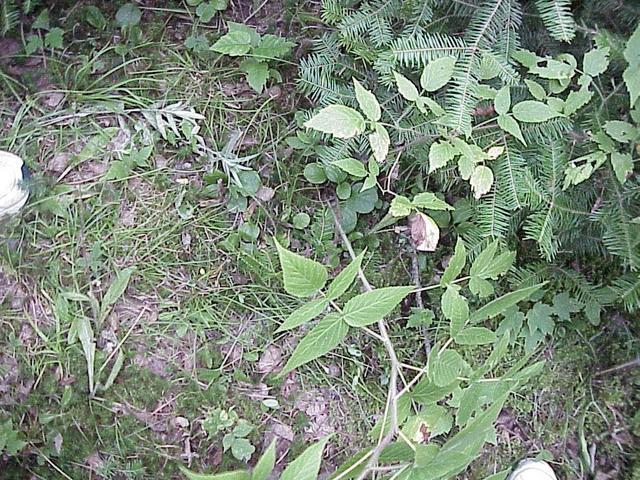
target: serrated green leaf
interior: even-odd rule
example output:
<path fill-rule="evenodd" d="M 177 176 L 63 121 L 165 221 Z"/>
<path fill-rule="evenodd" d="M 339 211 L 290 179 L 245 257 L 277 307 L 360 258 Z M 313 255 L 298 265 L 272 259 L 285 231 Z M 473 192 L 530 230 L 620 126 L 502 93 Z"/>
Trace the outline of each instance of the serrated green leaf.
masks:
<path fill-rule="evenodd" d="M 432 368 L 429 372 L 429 377 L 437 387 L 444 387 L 450 385 L 455 381 L 462 370 L 464 363 L 463 359 L 456 351 L 449 349 L 445 349 L 443 352 L 431 352 L 434 357 L 433 362 L 430 364 Z"/>
<path fill-rule="evenodd" d="M 360 82 L 356 78 L 352 78 L 354 83 L 356 99 L 361 110 L 370 121 L 377 122 L 381 119 L 381 111 L 380 106 L 374 94 L 370 91 L 364 88 Z"/>
<path fill-rule="evenodd" d="M 429 62 L 423 71 L 420 79 L 420 83 L 423 89 L 428 92 L 432 92 L 441 88 L 451 80 L 457 59 L 453 57 L 442 57 Z"/>
<path fill-rule="evenodd" d="M 590 76 L 595 77 L 605 72 L 609 63 L 609 58 L 610 48 L 605 47 L 603 48 L 597 48 L 585 53 L 583 60 L 583 72 Z"/>
<path fill-rule="evenodd" d="M 472 276 L 469 281 L 468 287 L 473 294 L 481 298 L 488 297 L 494 293 L 494 289 L 493 284 L 485 279 L 476 276 Z"/>
<path fill-rule="evenodd" d="M 544 88 L 538 83 L 532 80 L 525 79 L 524 81 L 529 91 L 534 98 L 541 101 L 547 98 L 547 94 Z"/>
<path fill-rule="evenodd" d="M 295 43 L 281 37 L 272 34 L 268 34 L 261 37 L 259 45 L 253 49 L 252 54 L 253 56 L 265 59 L 281 58 L 284 57 L 290 53 Z"/>
<path fill-rule="evenodd" d="M 306 303 L 291 313 L 274 333 L 275 334 L 295 328 L 311 320 L 322 313 L 328 304 L 327 298 L 320 298 L 307 303 Z"/>
<path fill-rule="evenodd" d="M 430 405 L 438 402 L 453 392 L 458 388 L 459 382 L 455 381 L 445 386 L 437 386 L 433 381 L 428 378 L 425 378 L 418 383 L 413 389 L 411 393 L 411 399 L 416 402 L 423 405 Z"/>
<path fill-rule="evenodd" d="M 416 195 L 411 202 L 414 207 L 419 208 L 423 208 L 429 210 L 455 210 L 452 206 L 437 197 L 434 193 L 428 192 L 424 192 Z"/>
<path fill-rule="evenodd" d="M 637 100 L 640 96 L 640 64 L 633 65 L 629 65 L 623 73 L 623 80 L 629 94 L 630 100 L 630 105 L 633 106 L 635 105 Z"/>
<path fill-rule="evenodd" d="M 361 252 L 354 260 L 337 275 L 328 288 L 326 294 L 328 300 L 334 300 L 342 296 L 352 284 L 357 276 L 363 260 L 365 252 Z"/>
<path fill-rule="evenodd" d="M 354 327 L 360 327 L 369 325 L 383 318 L 394 310 L 406 296 L 415 289 L 411 286 L 401 286 L 397 287 L 387 287 L 375 289 L 371 291 L 363 293 L 349 300 L 344 307 L 342 313 L 342 317 L 346 323 Z"/>
<path fill-rule="evenodd" d="M 448 264 L 440 280 L 440 284 L 444 286 L 454 281 L 461 273 L 466 263 L 466 249 L 462 240 L 458 237 L 453 255 L 450 259 Z"/>
<path fill-rule="evenodd" d="M 307 297 L 312 295 L 324 287 L 328 276 L 326 268 L 316 261 L 303 257 L 284 248 L 274 239 L 283 272 L 285 290 L 290 294 L 299 297 Z"/>
<path fill-rule="evenodd" d="M 408 79 L 404 76 L 396 72 L 393 72 L 398 88 L 399 93 L 406 99 L 413 102 L 417 101 L 420 96 L 418 91 L 415 85 Z"/>
<path fill-rule="evenodd" d="M 267 480 L 269 476 L 272 472 L 275 466 L 276 458 L 276 440 L 274 439 L 258 461 L 251 474 L 251 480 Z"/>
<path fill-rule="evenodd" d="M 522 144 L 526 145 L 526 143 L 523 136 L 519 125 L 515 119 L 511 115 L 507 114 L 508 115 L 499 115 L 497 118 L 497 123 L 500 128 L 506 132 L 512 135 L 519 140 Z"/>
<path fill-rule="evenodd" d="M 261 93 L 265 86 L 269 75 L 269 69 L 267 63 L 257 60 L 254 58 L 247 58 L 241 62 L 239 67 L 247 76 L 247 81 L 253 90 L 259 93 Z"/>
<path fill-rule="evenodd" d="M 506 294 L 490 302 L 471 314 L 470 319 L 470 323 L 477 323 L 487 319 L 492 318 L 500 314 L 512 306 L 528 298 L 548 282 L 544 282 L 539 284 L 517 290 Z"/>
<path fill-rule="evenodd" d="M 499 89 L 494 100 L 494 106 L 495 110 L 498 115 L 506 115 L 508 112 L 511 105 L 511 98 L 509 86 L 506 85 Z"/>
<path fill-rule="evenodd" d="M 456 154 L 456 150 L 450 142 L 446 141 L 439 141 L 431 145 L 429 152 L 429 173 L 445 166 L 448 162 L 454 158 Z"/>
<path fill-rule="evenodd" d="M 329 438 L 326 438 L 308 448 L 293 461 L 290 463 L 280 476 L 280 480 L 316 480 L 321 464 L 324 448 Z"/>
<path fill-rule="evenodd" d="M 232 56 L 237 56 L 246 55 L 251 50 L 252 44 L 252 36 L 249 32 L 240 30 L 231 30 L 230 28 L 229 32 L 220 38 L 212 45 L 210 49 L 215 52 Z"/>
<path fill-rule="evenodd" d="M 405 217 L 411 214 L 413 210 L 413 205 L 411 201 L 407 198 L 400 195 L 396 195 L 392 200 L 390 205 L 389 212 L 393 217 L 400 218 Z"/>
<path fill-rule="evenodd" d="M 513 110 L 513 115 L 516 120 L 527 123 L 540 123 L 562 115 L 546 104 L 538 101 L 526 100 L 514 105 Z"/>
<path fill-rule="evenodd" d="M 362 162 L 356 159 L 352 158 L 347 158 L 336 161 L 332 163 L 337 166 L 344 171 L 351 175 L 355 177 L 360 178 L 367 176 L 367 170 Z"/>
<path fill-rule="evenodd" d="M 469 327 L 460 331 L 454 335 L 454 341 L 460 345 L 481 345 L 493 343 L 497 338 L 494 332 L 484 327 Z"/>
<path fill-rule="evenodd" d="M 478 199 L 483 195 L 489 192 L 493 186 L 494 178 L 493 172 L 488 166 L 480 165 L 475 167 L 469 181 L 474 193 L 474 197 Z"/>
<path fill-rule="evenodd" d="M 196 14 L 202 22 L 207 23 L 211 21 L 217 12 L 218 10 L 215 5 L 211 2 L 203 2 L 198 5 L 196 9 Z"/>
<path fill-rule="evenodd" d="M 589 103 L 595 92 L 590 91 L 586 88 L 582 88 L 579 90 L 570 92 L 565 101 L 563 111 L 565 115 L 572 115 L 576 112 L 581 108 Z"/>
<path fill-rule="evenodd" d="M 308 121 L 304 123 L 305 127 L 317 130 L 332 135 L 337 138 L 351 138 L 364 132 L 365 128 L 365 121 L 361 114 L 352 108 L 341 105 L 331 105 L 322 109 Z"/>
<path fill-rule="evenodd" d="M 330 313 L 320 320 L 317 325 L 306 334 L 299 343 L 279 375 L 282 377 L 294 369 L 299 367 L 326 354 L 338 346 L 348 333 L 349 327 L 344 321 L 340 315 L 334 313 Z"/>
<path fill-rule="evenodd" d="M 448 285 L 441 298 L 441 307 L 444 315 L 450 322 L 450 329 L 451 335 L 454 335 L 461 330 L 469 318 L 469 307 L 466 298 L 460 294 L 460 287 L 456 285 Z"/>
<path fill-rule="evenodd" d="M 180 465 L 179 467 L 182 473 L 186 476 L 188 480 L 251 480 L 251 477 L 248 471 L 242 470 L 227 472 L 216 474 L 201 474 L 191 471 L 184 467 Z"/>
<path fill-rule="evenodd" d="M 612 138 L 617 141 L 622 143 L 626 143 L 635 139 L 638 135 L 638 129 L 629 123 L 624 121 L 615 120 L 611 121 L 607 121 L 604 125 L 604 129 L 607 134 Z"/>
<path fill-rule="evenodd" d="M 630 154 L 626 153 L 621 153 L 615 152 L 611 154 L 610 160 L 616 177 L 621 184 L 624 184 L 629 175 L 633 172 L 634 165 L 633 160 Z"/>
<path fill-rule="evenodd" d="M 376 124 L 375 127 L 374 132 L 368 136 L 369 141 L 374 157 L 378 162 L 383 163 L 388 155 L 390 144 L 390 138 L 388 132 L 384 126 L 380 124 Z"/>

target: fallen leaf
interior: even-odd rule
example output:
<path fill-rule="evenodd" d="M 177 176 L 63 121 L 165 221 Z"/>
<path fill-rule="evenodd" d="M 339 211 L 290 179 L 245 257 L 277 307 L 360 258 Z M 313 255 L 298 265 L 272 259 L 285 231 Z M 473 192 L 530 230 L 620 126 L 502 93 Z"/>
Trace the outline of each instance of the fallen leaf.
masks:
<path fill-rule="evenodd" d="M 259 373 L 272 373 L 280 369 L 282 362 L 282 353 L 279 347 L 275 345 L 270 345 L 265 351 L 260 358 L 256 367 L 256 371 Z"/>
<path fill-rule="evenodd" d="M 435 251 L 439 240 L 440 233 L 439 228 L 433 219 L 427 215 L 420 212 L 416 212 L 409 217 L 409 224 L 411 231 L 411 238 L 418 251 Z"/>

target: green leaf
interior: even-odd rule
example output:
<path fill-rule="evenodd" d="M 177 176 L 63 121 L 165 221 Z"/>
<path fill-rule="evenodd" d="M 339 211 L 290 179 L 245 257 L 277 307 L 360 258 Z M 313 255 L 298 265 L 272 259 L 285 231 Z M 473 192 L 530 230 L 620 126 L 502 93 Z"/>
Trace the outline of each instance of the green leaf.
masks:
<path fill-rule="evenodd" d="M 437 386 L 433 381 L 428 378 L 425 378 L 418 383 L 413 389 L 411 395 L 411 399 L 419 404 L 426 405 L 435 404 L 453 392 L 458 388 L 459 382 L 455 381 L 443 387 Z"/>
<path fill-rule="evenodd" d="M 261 58 L 265 60 L 267 59 L 280 58 L 284 57 L 290 53 L 292 48 L 296 44 L 286 39 L 272 34 L 268 34 L 261 37 L 259 45 L 253 49 L 252 54 L 253 56 Z"/>
<path fill-rule="evenodd" d="M 429 173 L 430 173 L 442 167 L 447 166 L 445 165 L 456 156 L 456 148 L 448 141 L 440 141 L 432 144 L 429 151 Z"/>
<path fill-rule="evenodd" d="M 365 252 L 361 252 L 352 262 L 337 275 L 328 288 L 326 294 L 328 300 L 334 300 L 342 296 L 347 291 L 354 281 L 362 264 Z"/>
<path fill-rule="evenodd" d="M 304 127 L 311 128 L 326 133 L 330 134 L 337 138 L 351 138 L 364 132 L 365 128 L 365 121 L 361 114 L 352 108 L 341 105 L 331 105 L 322 109 L 308 121 L 304 123 Z"/>
<path fill-rule="evenodd" d="M 544 88 L 538 83 L 532 80 L 525 80 L 524 81 L 529 91 L 533 97 L 537 100 L 543 100 L 547 98 L 547 94 Z"/>
<path fill-rule="evenodd" d="M 494 100 L 494 106 L 495 110 L 498 115 L 506 115 L 508 112 L 511 105 L 511 99 L 509 86 L 505 85 L 498 91 Z"/>
<path fill-rule="evenodd" d="M 552 334 L 555 324 L 551 317 L 554 312 L 552 307 L 544 303 L 538 302 L 527 313 L 526 317 L 530 333 L 532 334 L 538 331 L 542 332 L 545 335 Z"/>
<path fill-rule="evenodd" d="M 253 90 L 259 93 L 261 93 L 265 86 L 269 75 L 268 63 L 257 60 L 254 58 L 247 58 L 241 62 L 239 68 L 247 75 L 247 81 Z"/>
<path fill-rule="evenodd" d="M 583 60 L 583 72 L 590 76 L 595 77 L 605 72 L 609 63 L 609 58 L 610 48 L 606 47 L 602 48 L 597 48 L 586 53 L 585 54 Z"/>
<path fill-rule="evenodd" d="M 450 259 L 448 264 L 441 278 L 440 283 L 442 286 L 447 285 L 454 281 L 461 273 L 466 263 L 466 249 L 462 240 L 458 237 L 455 248 L 454 254 Z"/>
<path fill-rule="evenodd" d="M 131 277 L 136 267 L 130 267 L 118 272 L 117 272 L 115 277 L 101 301 L 101 312 L 100 319 L 101 321 L 105 319 L 110 309 L 124 293 L 129 283 Z"/>
<path fill-rule="evenodd" d="M 474 261 L 470 270 L 470 275 L 482 278 L 490 278 L 495 280 L 501 275 L 507 272 L 512 265 L 515 258 L 515 252 L 506 251 L 496 257 L 495 256 L 498 246 L 497 240 L 488 245 L 478 256 Z"/>
<path fill-rule="evenodd" d="M 399 92 L 405 99 L 413 102 L 417 101 L 420 96 L 418 91 L 415 85 L 408 79 L 404 76 L 396 72 L 393 72 Z"/>
<path fill-rule="evenodd" d="M 285 375 L 294 369 L 326 354 L 339 345 L 346 336 L 350 327 L 344 321 L 340 315 L 334 313 L 330 313 L 320 320 L 317 325 L 306 334 L 299 343 L 279 375 L 281 377 Z"/>
<path fill-rule="evenodd" d="M 522 144 L 526 145 L 526 143 L 523 136 L 519 125 L 515 119 L 511 115 L 507 114 L 508 115 L 499 115 L 497 118 L 497 123 L 500 128 L 506 132 L 512 135 L 519 140 Z"/>
<path fill-rule="evenodd" d="M 589 103 L 595 92 L 590 91 L 586 88 L 582 88 L 579 90 L 570 92 L 565 102 L 563 111 L 565 115 L 572 115 L 576 112 L 581 108 Z"/>
<path fill-rule="evenodd" d="M 247 470 L 241 470 L 221 473 L 219 474 L 201 474 L 193 472 L 180 465 L 179 467 L 182 473 L 186 476 L 188 480 L 251 480 L 251 476 Z"/>
<path fill-rule="evenodd" d="M 428 92 L 432 92 L 441 88 L 451 80 L 456 62 L 456 58 L 452 57 L 443 57 L 430 61 L 424 69 L 420 79 L 420 83 L 423 89 Z"/>
<path fill-rule="evenodd" d="M 492 331 L 484 327 L 471 327 L 462 330 L 455 334 L 454 337 L 455 342 L 460 345 L 480 345 L 492 343 L 497 339 L 496 334 Z"/>
<path fill-rule="evenodd" d="M 500 314 L 510 307 L 528 298 L 548 282 L 544 282 L 532 286 L 523 288 L 506 294 L 490 302 L 471 314 L 470 319 L 471 323 L 477 323 L 487 319 L 492 318 Z"/>
<path fill-rule="evenodd" d="M 390 206 L 389 212 L 393 217 L 400 218 L 405 217 L 411 214 L 413 210 L 413 205 L 411 201 L 407 198 L 400 195 L 396 195 L 392 200 Z"/>
<path fill-rule="evenodd" d="M 273 334 L 275 334 L 295 328 L 311 320 L 322 313 L 328 304 L 327 298 L 320 298 L 306 303 L 291 313 Z"/>
<path fill-rule="evenodd" d="M 369 142 L 373 152 L 374 158 L 380 163 L 384 162 L 389 152 L 390 140 L 388 132 L 384 126 L 376 123 L 374 132 L 368 136 Z"/>
<path fill-rule="evenodd" d="M 444 315 L 450 322 L 450 331 L 453 336 L 460 331 L 469 318 L 469 307 L 466 298 L 460 294 L 460 287 L 456 285 L 448 285 L 441 298 L 441 307 Z"/>
<path fill-rule="evenodd" d="M 474 196 L 477 200 L 483 195 L 490 191 L 494 181 L 494 176 L 492 171 L 488 166 L 480 165 L 475 167 L 469 181 L 473 191 L 474 191 Z"/>
<path fill-rule="evenodd" d="M 394 310 L 406 296 L 415 289 L 411 286 L 401 286 L 397 287 L 388 287 L 375 289 L 371 291 L 363 293 L 349 300 L 344 307 L 342 313 L 342 317 L 346 323 L 354 327 L 361 327 L 369 325 L 383 318 Z"/>
<path fill-rule="evenodd" d="M 367 176 L 367 170 L 362 162 L 354 158 L 347 158 L 336 161 L 332 163 L 337 166 L 344 171 L 351 175 L 355 177 L 360 178 Z"/>
<path fill-rule="evenodd" d="M 83 12 L 85 20 L 93 27 L 99 30 L 104 30 L 107 24 L 107 20 L 102 12 L 98 7 L 92 5 L 88 5 L 84 7 Z"/>
<path fill-rule="evenodd" d="M 276 458 L 276 440 L 274 439 L 258 461 L 252 472 L 251 476 L 251 480 L 267 480 L 269 476 L 272 472 L 275 466 Z"/>
<path fill-rule="evenodd" d="M 550 107 L 546 104 L 538 101 L 527 100 L 516 104 L 513 108 L 513 114 L 516 119 L 522 122 L 529 123 L 538 123 L 546 121 L 556 117 L 561 116 L 561 114 Z"/>
<path fill-rule="evenodd" d="M 631 65 L 624 70 L 623 75 L 623 80 L 627 89 L 629 93 L 630 101 L 630 105 L 634 106 L 637 100 L 640 95 L 640 64 L 634 64 L 636 65 Z"/>
<path fill-rule="evenodd" d="M 617 141 L 622 143 L 626 143 L 630 141 L 635 139 L 638 135 L 638 130 L 634 126 L 627 122 L 616 120 L 611 121 L 607 121 L 604 125 L 604 129 L 607 134 L 612 138 Z"/>
<path fill-rule="evenodd" d="M 307 449 L 293 461 L 287 467 L 280 476 L 279 480 L 316 480 L 321 464 L 324 448 L 329 438 L 325 438 Z"/>
<path fill-rule="evenodd" d="M 89 390 L 92 394 L 94 390 L 95 354 L 96 347 L 94 333 L 90 321 L 87 317 L 81 316 L 83 317 L 77 317 L 74 323 L 75 330 L 81 343 L 87 366 Z"/>
<path fill-rule="evenodd" d="M 376 202 L 378 201 L 378 195 L 376 189 L 368 189 L 364 190 L 364 185 L 357 183 L 352 186 L 352 193 L 349 199 L 344 203 L 344 207 L 358 213 L 365 214 L 370 213 L 374 210 Z"/>
<path fill-rule="evenodd" d="M 237 56 L 246 55 L 251 50 L 252 44 L 252 36 L 250 32 L 238 29 L 234 29 L 232 30 L 230 25 L 229 32 L 220 38 L 211 46 L 211 50 L 215 52 L 232 56 Z"/>
<path fill-rule="evenodd" d="M 284 279 L 284 288 L 290 294 L 299 297 L 307 297 L 312 295 L 324 287 L 328 276 L 326 268 L 316 261 L 303 257 L 284 248 L 274 239 L 277 248 Z"/>
<path fill-rule="evenodd" d="M 429 377 L 437 387 L 445 387 L 453 383 L 461 372 L 464 365 L 464 361 L 460 355 L 455 351 L 450 349 L 446 349 L 438 353 L 432 352 L 433 359 L 430 363 Z"/>
<path fill-rule="evenodd" d="M 634 165 L 633 160 L 630 154 L 626 153 L 621 153 L 615 152 L 611 154 L 610 160 L 617 179 L 622 184 L 624 184 L 626 180 L 631 174 L 633 171 Z"/>
<path fill-rule="evenodd" d="M 370 91 L 364 88 L 360 82 L 355 78 L 352 79 L 355 87 L 355 91 L 356 99 L 361 110 L 370 121 L 377 122 L 381 119 L 381 111 L 380 106 L 374 94 Z"/>
<path fill-rule="evenodd" d="M 295 215 L 292 220 L 293 227 L 297 229 L 302 230 L 306 229 L 309 225 L 311 220 L 310 215 L 305 212 L 300 212 Z"/>
<path fill-rule="evenodd" d="M 207 23 L 211 21 L 217 12 L 218 10 L 215 5 L 211 2 L 204 2 L 199 4 L 196 10 L 196 14 L 202 22 Z"/>
<path fill-rule="evenodd" d="M 126 3 L 119 8 L 116 14 L 115 18 L 118 26 L 123 27 L 131 27 L 139 24 L 141 17 L 141 12 L 140 8 L 136 5 L 132 3 Z"/>
<path fill-rule="evenodd" d="M 428 192 L 424 192 L 416 195 L 411 202 L 414 207 L 418 208 L 422 208 L 430 210 L 455 210 L 452 206 L 437 197 L 434 193 Z"/>
<path fill-rule="evenodd" d="M 255 451 L 255 447 L 251 444 L 249 440 L 245 438 L 240 438 L 236 437 L 231 444 L 231 452 L 234 458 L 240 461 L 244 462 L 248 462 Z"/>
<path fill-rule="evenodd" d="M 58 27 L 55 27 L 48 32 L 45 36 L 45 44 L 48 48 L 57 49 L 61 49 L 63 46 L 63 42 L 64 30 Z"/>
<path fill-rule="evenodd" d="M 492 283 L 482 278 L 475 276 L 470 278 L 468 286 L 471 292 L 475 295 L 481 298 L 487 297 L 494 293 L 494 288 Z"/>

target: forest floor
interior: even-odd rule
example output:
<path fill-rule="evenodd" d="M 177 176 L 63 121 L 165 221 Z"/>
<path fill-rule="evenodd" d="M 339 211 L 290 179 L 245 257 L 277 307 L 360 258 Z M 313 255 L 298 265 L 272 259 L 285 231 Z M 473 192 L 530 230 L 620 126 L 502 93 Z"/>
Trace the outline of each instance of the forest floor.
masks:
<path fill-rule="evenodd" d="M 101 29 L 86 23 L 88 1 L 50 10 L 50 23 L 64 29 L 63 47 L 24 54 L 24 32 L 0 39 L 0 148 L 22 155 L 31 171 L 32 197 L 21 218 L 3 227 L 0 249 L 0 409 L 0 470 L 6 479 L 164 479 L 181 478 L 179 464 L 203 472 L 223 471 L 254 461 L 275 437 L 279 459 L 293 458 L 312 441 L 335 433 L 322 470 L 328 471 L 363 445 L 386 394 L 379 381 L 386 371 L 377 347 L 363 337 L 281 379 L 275 377 L 297 340 L 296 334 L 272 335 L 276 327 L 300 302 L 283 291 L 272 236 L 279 234 L 339 267 L 348 259 L 340 249 L 325 202 L 333 193 L 304 182 L 305 160 L 286 142 L 299 129 L 295 112 L 312 106 L 296 92 L 296 60 L 302 57 L 319 24 L 318 2 L 283 0 L 262 3 L 236 2 L 204 25 L 184 5 L 156 8 L 157 2 L 143 1 L 139 36 L 116 29 L 112 21 L 118 6 L 96 1 L 108 23 Z M 589 464 L 598 480 L 627 476 L 640 427 L 640 413 L 636 412 L 640 375 L 637 369 L 606 370 L 632 357 L 639 347 L 638 329 L 617 313 L 605 328 L 591 336 L 557 338 L 537 354 L 549 361 L 542 376 L 512 399 L 498 420 L 498 446 L 490 448 L 464 477 L 480 479 L 527 456 L 551 460 L 563 478 L 578 478 Z M 281 81 L 270 80 L 262 94 L 252 91 L 236 61 L 200 47 L 223 31 L 225 21 L 247 22 L 259 31 L 286 36 L 296 43 L 291 59 L 278 65 Z M 172 132 L 171 122 L 180 125 L 185 111 L 202 114 L 200 133 L 219 156 L 246 164 L 244 191 L 230 191 L 221 171 L 223 161 L 194 155 L 185 131 Z M 378 253 L 367 269 L 373 280 L 412 282 L 412 254 L 398 247 L 393 230 L 380 235 Z M 243 419 L 253 427 L 247 435 L 230 438 L 227 452 L 222 440 Z M 406 347 L 421 340 L 416 329 Z M 86 347 L 92 341 L 97 347 L 91 356 Z M 158 117 L 167 124 L 163 136 Z"/>

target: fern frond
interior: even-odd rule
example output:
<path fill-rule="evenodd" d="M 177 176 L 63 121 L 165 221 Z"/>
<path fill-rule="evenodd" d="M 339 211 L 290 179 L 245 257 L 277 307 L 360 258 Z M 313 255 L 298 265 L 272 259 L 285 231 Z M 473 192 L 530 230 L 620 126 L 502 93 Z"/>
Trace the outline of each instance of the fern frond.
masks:
<path fill-rule="evenodd" d="M 0 36 L 4 36 L 18 24 L 20 11 L 13 0 L 4 0 L 0 5 Z"/>
<path fill-rule="evenodd" d="M 459 38 L 438 33 L 428 33 L 412 36 L 399 38 L 393 41 L 390 46 L 390 50 L 400 65 L 407 67 L 424 67 L 431 60 L 444 56 L 452 56 L 457 57 L 469 49 L 465 45 L 463 40 Z"/>
<path fill-rule="evenodd" d="M 510 230 L 510 221 L 512 217 L 512 213 L 504 201 L 504 196 L 495 187 L 478 206 L 476 218 L 474 222 L 478 226 L 483 237 L 500 238 L 505 238 Z"/>
<path fill-rule="evenodd" d="M 571 8 L 571 0 L 536 0 L 535 3 L 541 18 L 551 37 L 557 40 L 567 42 L 571 42 L 575 35 L 575 24 Z"/>
<path fill-rule="evenodd" d="M 610 288 L 616 296 L 618 300 L 622 302 L 626 309 L 630 312 L 640 309 L 640 275 L 636 274 L 627 274 L 627 275 L 620 277 L 614 281 Z"/>
<path fill-rule="evenodd" d="M 493 166 L 493 170 L 495 175 L 497 188 L 501 194 L 502 198 L 507 209 L 512 210 L 520 209 L 522 206 L 519 198 L 523 190 L 522 177 L 526 164 L 524 159 L 516 146 L 512 142 L 504 140 L 505 150 L 503 154 Z"/>

